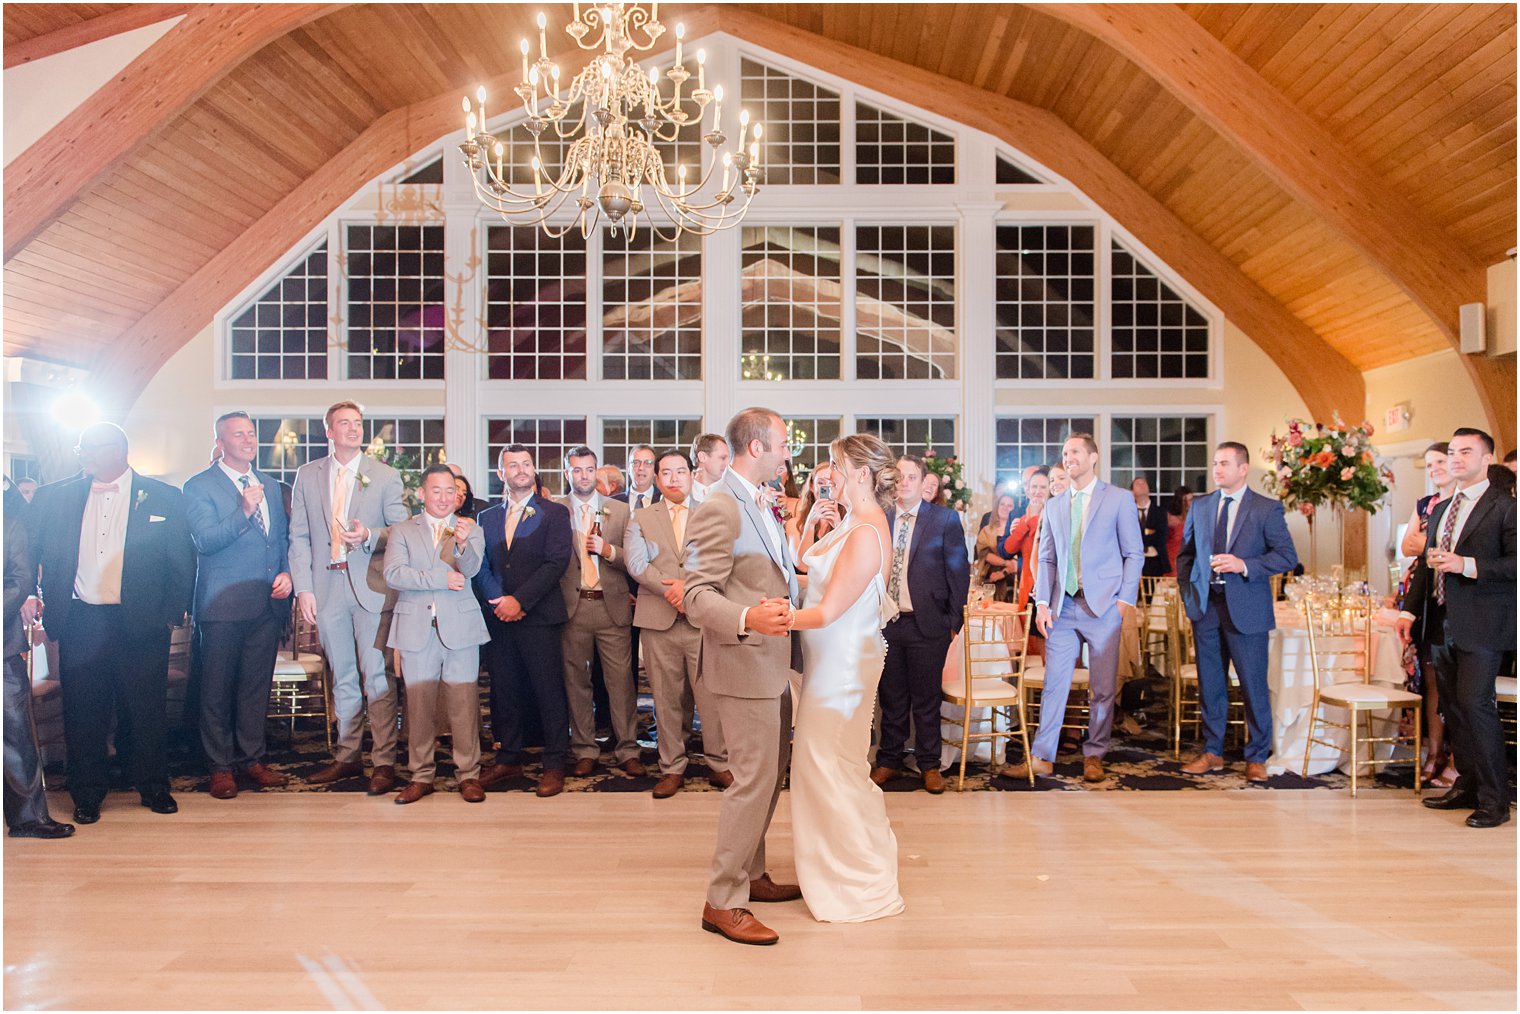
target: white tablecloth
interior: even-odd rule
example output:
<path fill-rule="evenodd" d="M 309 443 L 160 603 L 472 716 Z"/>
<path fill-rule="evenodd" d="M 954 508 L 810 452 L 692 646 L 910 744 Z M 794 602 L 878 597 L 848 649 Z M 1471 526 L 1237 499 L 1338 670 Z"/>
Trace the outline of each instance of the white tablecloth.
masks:
<path fill-rule="evenodd" d="M 1302 612 L 1288 603 L 1277 604 L 1277 628 L 1270 637 L 1269 681 L 1273 718 L 1273 751 L 1268 763 L 1270 773 L 1302 772 L 1310 724 L 1309 710 L 1313 699 L 1313 673 Z M 1392 621 L 1397 614 L 1386 610 L 1378 616 L 1374 628 L 1372 682 L 1402 688 L 1405 682 L 1401 647 Z M 1339 744 L 1333 748 L 1316 743 L 1309 757 L 1308 774 L 1323 774 L 1337 769 L 1350 773 L 1350 739 L 1347 731 L 1320 726 L 1316 736 Z M 1373 729 L 1376 736 L 1390 736 L 1398 711 L 1374 711 Z M 1334 721 L 1346 722 L 1346 710 L 1322 704 L 1320 713 Z M 1380 745 L 1378 757 L 1389 757 L 1390 745 Z M 1363 763 L 1360 776 L 1369 776 L 1372 768 Z M 1332 646 L 1346 642 L 1334 639 Z"/>

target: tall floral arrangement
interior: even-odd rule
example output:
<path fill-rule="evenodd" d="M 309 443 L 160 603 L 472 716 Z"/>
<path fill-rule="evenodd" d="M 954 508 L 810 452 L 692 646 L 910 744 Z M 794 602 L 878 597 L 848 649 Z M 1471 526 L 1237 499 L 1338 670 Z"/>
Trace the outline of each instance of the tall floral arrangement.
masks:
<path fill-rule="evenodd" d="M 967 510 L 971 502 L 971 494 L 963 479 L 963 467 L 956 456 L 941 457 L 932 449 L 925 452 L 923 459 L 927 470 L 939 476 L 942 500 L 958 513 Z"/>
<path fill-rule="evenodd" d="M 1264 487 L 1279 498 L 1287 509 L 1295 509 L 1312 519 L 1318 507 L 1353 508 L 1375 513 L 1393 481 L 1391 470 L 1378 464 L 1370 441 L 1374 430 L 1369 421 L 1349 428 L 1336 412 L 1329 426 L 1300 419 L 1289 419 L 1287 433 L 1280 437 L 1274 430 L 1267 454 L 1275 468 L 1264 479 Z"/>
<path fill-rule="evenodd" d="M 422 469 L 411 455 L 396 450 L 386 444 L 382 437 L 377 435 L 366 448 L 364 453 L 397 470 L 402 478 L 404 490 L 404 502 L 413 513 L 419 512 L 422 508 L 420 493 Z"/>

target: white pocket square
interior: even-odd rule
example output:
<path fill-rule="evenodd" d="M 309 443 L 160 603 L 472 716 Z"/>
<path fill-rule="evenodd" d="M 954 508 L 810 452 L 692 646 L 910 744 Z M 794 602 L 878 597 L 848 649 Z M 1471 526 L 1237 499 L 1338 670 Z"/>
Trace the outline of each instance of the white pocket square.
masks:
<path fill-rule="evenodd" d="M 150 515 L 149 523 L 162 522 L 167 520 L 166 516 L 158 515 Z"/>

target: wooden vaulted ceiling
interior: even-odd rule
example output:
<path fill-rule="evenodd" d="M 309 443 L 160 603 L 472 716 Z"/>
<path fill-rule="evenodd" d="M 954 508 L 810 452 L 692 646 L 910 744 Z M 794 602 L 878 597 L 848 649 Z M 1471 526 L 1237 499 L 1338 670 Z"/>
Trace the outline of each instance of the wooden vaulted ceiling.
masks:
<path fill-rule="evenodd" d="M 1483 300 L 1483 270 L 1516 245 L 1516 17 L 1513 5 L 1027 5 L 740 4 L 666 8 L 663 21 L 686 20 L 689 38 L 719 29 L 888 90 L 908 101 L 937 90 L 940 104 L 917 103 L 987 129 L 1050 135 L 1021 146 L 1082 186 L 1179 269 L 1236 291 L 1235 303 L 1205 290 L 1270 351 L 1279 338 L 1296 349 L 1277 358 L 1304 391 L 1318 351 L 1351 413 L 1360 411 L 1360 371 L 1452 346 L 1457 303 Z M 483 80 L 503 94 L 538 7 L 523 5 L 211 5 L 192 5 L 183 21 L 74 115 L 9 165 L 5 183 L 5 351 L 111 371 L 126 399 L 235 292 L 373 175 L 457 126 L 459 94 Z M 45 47 L 50 36 L 155 5 L 5 5 L 7 66 L 16 47 Z M 1469 364 L 1513 444 L 1514 359 Z M 552 24 L 569 17 L 565 4 L 547 7 Z"/>

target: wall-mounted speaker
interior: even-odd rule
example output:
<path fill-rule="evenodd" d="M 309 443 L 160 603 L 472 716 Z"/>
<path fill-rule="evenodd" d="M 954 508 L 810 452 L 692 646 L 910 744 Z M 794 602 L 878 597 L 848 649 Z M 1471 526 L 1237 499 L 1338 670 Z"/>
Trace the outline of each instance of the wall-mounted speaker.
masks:
<path fill-rule="evenodd" d="M 1486 350 L 1486 316 L 1487 308 L 1484 303 L 1477 302 L 1460 305 L 1460 351 L 1465 354 L 1483 354 Z"/>

